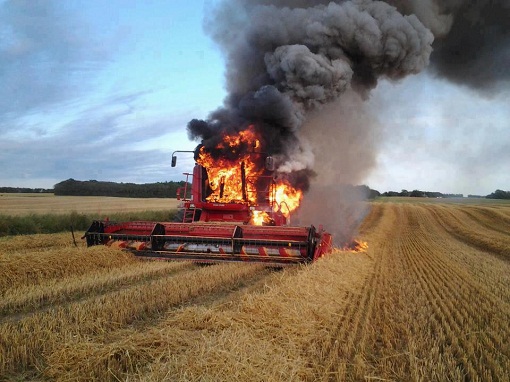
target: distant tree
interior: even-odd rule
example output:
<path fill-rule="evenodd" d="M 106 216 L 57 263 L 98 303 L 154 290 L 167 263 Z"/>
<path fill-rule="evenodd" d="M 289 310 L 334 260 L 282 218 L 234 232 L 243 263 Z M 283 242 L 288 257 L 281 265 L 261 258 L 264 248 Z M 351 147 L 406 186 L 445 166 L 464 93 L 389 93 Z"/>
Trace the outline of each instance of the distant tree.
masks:
<path fill-rule="evenodd" d="M 496 191 L 486 196 L 486 198 L 491 199 L 510 199 L 510 191 L 505 191 L 498 189 Z"/>
<path fill-rule="evenodd" d="M 424 192 L 424 196 L 431 198 L 438 198 L 443 197 L 443 194 L 439 192 L 430 192 L 426 191 L 428 192 Z"/>
<path fill-rule="evenodd" d="M 9 187 L 0 187 L 0 193 L 52 193 L 54 189 L 34 188 L 29 188 Z"/>
<path fill-rule="evenodd" d="M 55 195 L 97 196 L 129 197 L 152 198 L 176 198 L 177 188 L 185 186 L 185 181 L 173 182 L 175 181 L 143 184 L 106 182 L 94 180 L 84 181 L 77 181 L 72 178 L 54 185 L 54 191 Z"/>
<path fill-rule="evenodd" d="M 388 191 L 381 194 L 384 196 L 393 197 L 400 196 L 400 193 L 395 191 Z"/>
<path fill-rule="evenodd" d="M 425 197 L 425 193 L 419 190 L 413 190 L 409 195 L 409 196 L 414 197 Z"/>
<path fill-rule="evenodd" d="M 369 198 L 370 199 L 374 199 L 380 196 L 381 196 L 381 194 L 378 190 L 372 189 L 370 189 Z"/>
<path fill-rule="evenodd" d="M 443 197 L 450 198 L 462 198 L 465 196 L 462 194 L 443 194 Z"/>
<path fill-rule="evenodd" d="M 424 197 L 435 198 L 461 198 L 465 196 L 462 194 L 444 194 L 440 192 L 423 191 L 419 190 L 414 190 L 410 192 L 404 189 L 400 192 L 392 191 L 387 191 L 381 194 L 383 196 L 387 196 L 391 197 L 398 196 Z"/>

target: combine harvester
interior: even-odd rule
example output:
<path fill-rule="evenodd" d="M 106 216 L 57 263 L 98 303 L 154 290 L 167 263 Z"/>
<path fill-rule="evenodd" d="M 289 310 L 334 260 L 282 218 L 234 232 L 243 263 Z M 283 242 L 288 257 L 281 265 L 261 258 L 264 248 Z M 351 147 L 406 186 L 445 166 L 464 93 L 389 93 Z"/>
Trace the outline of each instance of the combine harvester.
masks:
<path fill-rule="evenodd" d="M 103 245 L 129 250 L 138 256 L 176 260 L 188 260 L 205 263 L 224 262 L 262 262 L 271 265 L 284 265 L 312 262 L 332 251 L 332 236 L 321 228 L 290 226 L 290 214 L 299 204 L 302 194 L 284 181 L 277 181 L 274 176 L 274 159 L 262 153 L 252 152 L 233 161 L 215 160 L 200 146 L 194 151 L 196 163 L 192 173 L 183 173 L 186 177 L 185 187 L 177 191 L 177 198 L 182 201 L 176 222 L 151 222 L 143 221 L 119 223 L 110 221 L 94 221 L 84 235 L 88 246 Z M 176 166 L 176 155 L 176 151 L 172 156 L 172 167 Z"/>

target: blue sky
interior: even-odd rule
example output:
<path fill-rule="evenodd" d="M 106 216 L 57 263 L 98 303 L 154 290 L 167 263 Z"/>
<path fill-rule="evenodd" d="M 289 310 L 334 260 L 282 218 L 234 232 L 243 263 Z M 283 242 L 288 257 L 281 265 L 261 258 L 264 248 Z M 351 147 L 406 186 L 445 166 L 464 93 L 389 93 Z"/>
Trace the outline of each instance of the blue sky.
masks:
<path fill-rule="evenodd" d="M 191 169 L 192 159 L 181 159 L 177 168 L 169 167 L 172 151 L 193 149 L 197 143 L 187 140 L 186 125 L 191 118 L 204 118 L 222 103 L 224 96 L 224 63 L 221 53 L 204 31 L 203 18 L 215 1 L 192 0 L 186 1 L 147 0 L 142 2 L 116 1 L 5 1 L 0 1 L 0 126 L 0 186 L 51 188 L 54 184 L 67 179 L 145 183 L 182 179 L 181 173 Z M 379 111 L 377 118 L 381 128 L 377 165 L 367 177 L 365 183 L 381 191 L 415 189 L 467 194 L 472 193 L 488 194 L 498 188 L 510 190 L 509 91 L 504 90 L 490 97 L 437 79 L 428 71 L 396 83 L 382 82 L 372 93 L 367 103 Z"/>

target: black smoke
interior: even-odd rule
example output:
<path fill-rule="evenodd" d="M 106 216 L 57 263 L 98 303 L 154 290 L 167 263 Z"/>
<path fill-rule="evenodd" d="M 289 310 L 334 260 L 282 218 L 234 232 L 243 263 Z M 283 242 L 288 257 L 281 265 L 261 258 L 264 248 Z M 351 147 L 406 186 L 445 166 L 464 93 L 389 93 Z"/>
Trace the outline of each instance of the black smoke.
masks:
<path fill-rule="evenodd" d="M 510 14 L 510 0 L 410 0 L 401 1 L 391 1 L 405 14 L 415 14 L 435 35 L 430 69 L 439 76 L 458 84 L 467 86 L 476 90 L 480 90 L 486 94 L 501 91 L 510 79 Z"/>
<path fill-rule="evenodd" d="M 413 14 L 404 15 L 388 3 L 379 1 L 344 1 L 340 2 L 302 1 L 298 2 L 280 1 L 246 1 L 242 2 L 225 0 L 208 19 L 208 31 L 223 51 L 226 59 L 226 83 L 228 94 L 223 106 L 212 113 L 206 121 L 194 120 L 188 124 L 189 137 L 201 141 L 207 149 L 212 150 L 224 134 L 232 134 L 252 125 L 262 136 L 263 150 L 277 158 L 280 174 L 296 172 L 312 174 L 313 153 L 298 135 L 308 114 L 340 98 L 345 92 L 354 90 L 365 98 L 381 78 L 398 80 L 422 70 L 428 65 L 434 36 Z"/>

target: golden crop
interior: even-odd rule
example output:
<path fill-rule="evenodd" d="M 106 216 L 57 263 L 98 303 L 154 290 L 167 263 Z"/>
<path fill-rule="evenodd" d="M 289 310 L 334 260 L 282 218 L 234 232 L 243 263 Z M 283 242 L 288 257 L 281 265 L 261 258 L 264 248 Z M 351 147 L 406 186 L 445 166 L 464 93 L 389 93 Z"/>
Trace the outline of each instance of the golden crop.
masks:
<path fill-rule="evenodd" d="M 359 229 L 359 239 L 368 242 L 368 249 L 359 253 L 339 251 L 311 265 L 275 270 L 256 264 L 222 264 L 203 267 L 191 263 L 143 261 L 123 252 L 107 248 L 74 247 L 69 234 L 2 238 L 0 259 L 0 379 L 148 381 L 174 380 L 313 381 L 391 380 L 396 381 L 510 381 L 510 205 L 421 203 L 375 203 Z"/>

